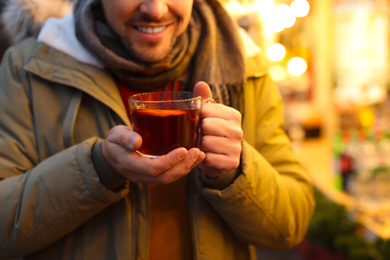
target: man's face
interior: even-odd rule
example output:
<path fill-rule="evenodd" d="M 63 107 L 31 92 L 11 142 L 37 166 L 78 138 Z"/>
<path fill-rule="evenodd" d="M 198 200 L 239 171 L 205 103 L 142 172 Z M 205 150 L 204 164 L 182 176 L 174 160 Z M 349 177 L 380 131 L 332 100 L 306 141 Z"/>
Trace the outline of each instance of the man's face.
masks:
<path fill-rule="evenodd" d="M 193 4 L 193 0 L 102 0 L 103 5 L 107 19 L 113 28 L 121 37 L 128 50 L 140 60 L 151 63 L 160 61 L 165 58 L 172 48 L 178 36 L 185 32 L 190 19 Z"/>

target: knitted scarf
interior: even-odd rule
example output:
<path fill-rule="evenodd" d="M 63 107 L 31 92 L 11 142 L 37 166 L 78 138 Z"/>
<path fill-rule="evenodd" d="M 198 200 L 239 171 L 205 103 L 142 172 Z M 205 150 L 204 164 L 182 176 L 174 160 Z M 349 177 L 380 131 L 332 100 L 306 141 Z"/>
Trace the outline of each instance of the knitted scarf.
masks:
<path fill-rule="evenodd" d="M 91 52 L 96 55 L 117 80 L 132 90 L 141 91 L 152 91 L 184 77 L 183 89 L 192 90 L 194 85 L 199 81 L 205 81 L 211 86 L 214 99 L 218 102 L 230 105 L 240 110 L 241 104 L 242 87 L 245 77 L 244 56 L 240 38 L 235 24 L 225 10 L 217 0 L 194 0 L 192 16 L 186 32 L 179 36 L 169 55 L 160 62 L 152 64 L 142 62 L 131 56 L 122 43 L 120 36 L 115 33 L 106 20 L 100 0 L 78 0 L 74 7 L 76 35 L 80 42 Z"/>

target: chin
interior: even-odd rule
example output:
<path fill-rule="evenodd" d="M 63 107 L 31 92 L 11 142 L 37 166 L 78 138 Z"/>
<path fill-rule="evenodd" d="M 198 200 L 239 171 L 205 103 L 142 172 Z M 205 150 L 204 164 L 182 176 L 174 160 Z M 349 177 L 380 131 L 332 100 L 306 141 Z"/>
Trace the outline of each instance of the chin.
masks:
<path fill-rule="evenodd" d="M 131 56 L 135 57 L 138 60 L 145 63 L 157 63 L 163 60 L 167 57 L 169 52 L 163 53 L 155 53 L 152 51 L 148 50 L 136 51 L 132 49 L 130 49 Z"/>
<path fill-rule="evenodd" d="M 168 54 L 169 56 L 169 51 L 163 52 L 154 52 L 151 50 L 145 49 L 141 51 L 136 51 L 133 49 L 134 50 L 130 50 L 133 57 L 134 57 L 139 61 L 146 63 L 157 63 L 162 61 L 167 58 Z"/>
<path fill-rule="evenodd" d="M 130 55 L 134 57 L 138 60 L 142 62 L 149 63 L 156 63 L 160 62 L 165 59 L 166 59 L 174 45 L 173 43 L 164 46 L 156 44 L 152 44 L 149 46 L 140 46 L 134 45 L 122 38 L 122 42 L 127 50 L 132 54 Z M 176 41 L 171 41 L 174 42 Z"/>
<path fill-rule="evenodd" d="M 142 56 L 144 55 L 136 57 L 141 61 L 147 63 L 156 63 L 160 62 L 165 59 L 167 55 L 163 56 L 164 57 L 154 56 Z"/>

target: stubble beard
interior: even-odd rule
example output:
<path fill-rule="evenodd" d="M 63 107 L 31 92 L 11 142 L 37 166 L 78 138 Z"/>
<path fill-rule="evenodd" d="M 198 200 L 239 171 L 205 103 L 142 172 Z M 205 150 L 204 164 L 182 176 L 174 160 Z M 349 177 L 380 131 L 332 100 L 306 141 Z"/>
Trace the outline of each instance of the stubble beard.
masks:
<path fill-rule="evenodd" d="M 177 40 L 177 39 L 176 35 L 170 42 L 168 49 L 163 53 L 160 55 L 152 55 L 150 56 L 146 55 L 147 50 L 136 50 L 136 49 L 131 42 L 126 39 L 126 38 L 122 37 L 122 43 L 127 51 L 128 51 L 131 57 L 135 58 L 135 60 L 142 63 L 146 63 L 151 64 L 158 63 L 162 61 L 167 58 L 167 57 L 171 52 L 174 47 Z M 158 48 L 158 43 L 148 43 L 148 48 Z"/>

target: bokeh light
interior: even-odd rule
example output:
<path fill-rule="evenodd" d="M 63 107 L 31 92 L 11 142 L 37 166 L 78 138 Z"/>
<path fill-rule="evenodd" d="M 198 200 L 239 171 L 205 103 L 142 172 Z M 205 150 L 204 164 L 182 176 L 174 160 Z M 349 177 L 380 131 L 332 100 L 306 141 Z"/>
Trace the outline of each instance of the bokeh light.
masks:
<path fill-rule="evenodd" d="M 282 44 L 276 43 L 275 43 L 271 45 L 267 48 L 267 55 L 269 59 L 276 62 L 281 60 L 285 57 L 286 53 L 286 49 L 285 48 Z"/>
<path fill-rule="evenodd" d="M 288 71 L 294 76 L 299 76 L 305 73 L 305 72 L 307 68 L 307 64 L 305 60 L 299 57 L 293 57 L 295 58 L 291 58 L 288 63 Z"/>
<path fill-rule="evenodd" d="M 259 14 L 263 19 L 267 19 L 272 16 L 274 9 L 274 1 L 272 0 L 256 0 L 253 5 L 254 8 Z"/>
<path fill-rule="evenodd" d="M 271 67 L 269 72 L 271 77 L 275 82 L 279 82 L 284 80 L 285 78 L 286 80 L 287 75 L 286 71 L 284 67 L 280 65 L 276 65 L 272 67 Z"/>
<path fill-rule="evenodd" d="M 266 22 L 265 27 L 274 32 L 280 32 L 286 28 L 290 28 L 294 25 L 296 21 L 296 17 L 295 17 L 287 4 L 280 4 L 276 6 L 272 15 Z"/>
<path fill-rule="evenodd" d="M 232 1 L 231 1 L 227 3 L 225 3 L 225 7 L 228 12 L 232 14 L 242 13 L 241 12 L 243 11 L 243 7 L 240 2 L 234 0 Z"/>
<path fill-rule="evenodd" d="M 282 23 L 284 28 L 289 28 L 293 26 L 295 24 L 296 18 L 293 14 L 290 8 L 287 4 L 280 4 L 275 8 L 274 12 L 274 16 Z"/>
<path fill-rule="evenodd" d="M 304 17 L 309 13 L 310 9 L 310 5 L 308 1 L 304 0 L 295 0 L 291 3 L 290 8 L 294 16 L 299 17 Z"/>
<path fill-rule="evenodd" d="M 269 30 L 275 33 L 283 31 L 285 27 L 284 26 L 283 22 L 279 18 L 278 16 L 273 15 L 265 22 L 264 27 Z"/>

